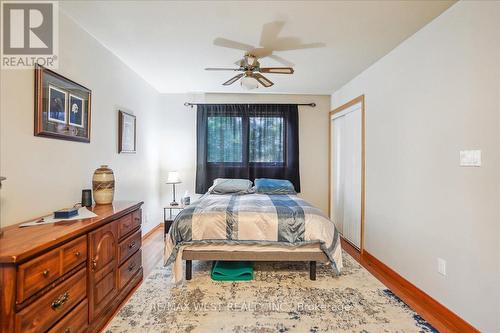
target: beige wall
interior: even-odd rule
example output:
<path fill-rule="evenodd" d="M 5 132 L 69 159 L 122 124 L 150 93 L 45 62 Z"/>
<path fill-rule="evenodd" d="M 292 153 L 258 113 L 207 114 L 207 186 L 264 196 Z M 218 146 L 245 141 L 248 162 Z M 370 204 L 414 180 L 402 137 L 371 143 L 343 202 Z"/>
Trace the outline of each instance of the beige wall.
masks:
<path fill-rule="evenodd" d="M 500 270 L 500 70 L 500 2 L 463 2 L 458 3 L 332 95 L 332 106 L 336 107 L 363 93 L 366 98 L 366 244 L 367 250 L 430 295 L 484 332 L 499 332 Z M 479 168 L 459 167 L 459 150 L 482 149 L 483 165 Z M 447 277 L 437 273 L 437 257 L 447 260 Z"/>
<path fill-rule="evenodd" d="M 183 195 L 185 190 L 189 191 L 192 196 L 194 192 L 196 167 L 196 110 L 184 106 L 183 102 L 230 103 L 305 103 L 314 102 L 318 105 L 314 108 L 303 106 L 299 106 L 299 138 L 301 190 L 301 196 L 323 210 L 326 214 L 328 207 L 328 115 L 330 104 L 330 96 L 318 95 L 244 94 L 200 94 L 196 95 L 182 94 L 163 94 L 161 104 L 163 118 L 162 125 L 163 130 L 162 167 L 162 180 L 166 180 L 166 172 L 177 169 L 185 182 L 178 187 L 178 193 Z M 171 199 L 171 186 L 162 185 L 162 201 L 168 203 Z"/>
<path fill-rule="evenodd" d="M 108 164 L 114 171 L 116 179 L 115 200 L 144 200 L 145 232 L 160 221 L 159 194 L 159 146 L 157 138 L 157 117 L 159 94 L 129 68 L 65 15 L 60 14 L 59 67 L 57 72 L 91 89 L 92 93 L 92 131 L 90 144 L 71 142 L 33 136 L 34 88 L 34 70 L 2 70 L 0 83 L 1 137 L 0 174 L 9 178 L 4 182 L 1 192 L 1 212 L 2 226 L 8 225 L 49 213 L 57 209 L 70 206 L 81 200 L 81 189 L 90 188 L 92 173 L 100 164 Z M 138 154 L 117 154 L 117 109 L 127 110 L 137 116 Z"/>
<path fill-rule="evenodd" d="M 160 168 L 161 194 L 161 203 L 168 204 L 172 199 L 172 185 L 165 185 L 168 171 L 178 171 L 183 183 L 176 185 L 176 198 L 178 202 L 187 189 L 192 200 L 198 196 L 194 194 L 195 184 L 196 162 L 196 110 L 186 107 L 182 104 L 190 99 L 191 95 L 185 94 L 162 94 L 160 98 L 160 104 L 161 114 L 160 118 L 161 128 L 161 140 L 162 144 L 160 150 L 161 161 Z"/>

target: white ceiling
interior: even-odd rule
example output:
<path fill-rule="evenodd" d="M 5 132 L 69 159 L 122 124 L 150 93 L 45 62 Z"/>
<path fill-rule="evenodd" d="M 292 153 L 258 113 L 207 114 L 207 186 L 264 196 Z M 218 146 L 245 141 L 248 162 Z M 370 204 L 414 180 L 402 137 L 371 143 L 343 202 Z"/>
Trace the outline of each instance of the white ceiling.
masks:
<path fill-rule="evenodd" d="M 315 44 L 322 47 L 273 52 L 294 64 L 295 75 L 266 75 L 276 83 L 272 88 L 258 88 L 251 92 L 329 94 L 346 83 L 452 5 L 455 1 L 403 1 L 196 1 L 75 1 L 61 2 L 60 6 L 66 13 L 160 92 L 165 93 L 206 92 L 245 92 L 238 83 L 228 87 L 220 85 L 236 73 L 230 72 L 205 72 L 204 67 L 234 67 L 233 63 L 242 57 L 245 51 L 226 48 L 214 45 L 215 38 L 224 38 L 255 46 L 278 48 L 292 44 Z M 261 60 L 261 66 L 283 66 L 273 59 L 265 58 Z M 263 40 L 260 34 L 266 26 Z"/>

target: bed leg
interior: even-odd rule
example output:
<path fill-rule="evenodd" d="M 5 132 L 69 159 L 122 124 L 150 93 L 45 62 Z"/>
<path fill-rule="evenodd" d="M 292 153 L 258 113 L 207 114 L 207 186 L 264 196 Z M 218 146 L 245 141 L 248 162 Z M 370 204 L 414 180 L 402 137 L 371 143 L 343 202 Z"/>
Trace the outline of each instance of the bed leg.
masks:
<path fill-rule="evenodd" d="M 192 278 L 192 260 L 186 260 L 186 273 L 185 271 L 186 276 L 186 280 L 191 280 Z"/>
<path fill-rule="evenodd" d="M 310 270 L 310 280 L 316 280 L 316 261 L 310 261 L 310 268 L 309 266 Z"/>

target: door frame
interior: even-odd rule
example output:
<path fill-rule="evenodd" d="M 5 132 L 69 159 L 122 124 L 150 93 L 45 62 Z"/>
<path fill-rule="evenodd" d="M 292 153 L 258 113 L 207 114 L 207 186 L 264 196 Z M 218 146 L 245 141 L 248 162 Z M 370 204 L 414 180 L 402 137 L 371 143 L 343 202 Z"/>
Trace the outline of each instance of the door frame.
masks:
<path fill-rule="evenodd" d="M 361 105 L 361 173 L 361 225 L 360 246 L 359 250 L 361 254 L 364 252 L 365 232 L 365 160 L 365 96 L 363 94 L 336 108 L 329 112 L 328 117 L 329 128 L 328 145 L 329 168 L 328 171 L 328 184 L 329 188 L 328 193 L 328 215 L 331 219 L 331 210 L 332 182 L 331 184 L 332 176 L 332 155 L 331 153 L 332 145 L 331 141 L 332 137 L 332 128 L 331 119 L 333 115 L 342 111 L 354 105 L 359 104 Z"/>

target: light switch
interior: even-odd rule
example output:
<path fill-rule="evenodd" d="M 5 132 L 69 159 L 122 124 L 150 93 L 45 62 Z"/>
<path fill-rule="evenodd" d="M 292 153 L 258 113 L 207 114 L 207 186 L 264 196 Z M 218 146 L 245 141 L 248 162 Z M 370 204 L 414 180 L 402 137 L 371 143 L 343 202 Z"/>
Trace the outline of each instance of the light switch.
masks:
<path fill-rule="evenodd" d="M 477 167 L 481 166 L 482 161 L 481 156 L 481 150 L 463 150 L 465 151 L 460 151 L 460 166 L 473 167 Z"/>
<path fill-rule="evenodd" d="M 481 150 L 474 150 L 474 160 L 473 162 L 475 166 L 480 166 L 482 165 Z"/>
<path fill-rule="evenodd" d="M 444 259 L 440 258 L 438 258 L 438 271 L 441 275 L 446 276 L 446 261 Z"/>

